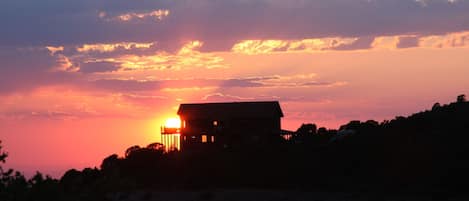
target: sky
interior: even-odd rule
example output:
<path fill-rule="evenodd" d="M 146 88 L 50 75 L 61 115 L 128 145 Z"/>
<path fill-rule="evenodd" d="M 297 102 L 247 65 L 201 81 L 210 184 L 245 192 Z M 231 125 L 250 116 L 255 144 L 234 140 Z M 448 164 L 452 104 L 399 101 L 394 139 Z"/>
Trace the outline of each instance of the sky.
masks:
<path fill-rule="evenodd" d="M 10 154 L 6 166 L 22 171 L 28 175 L 40 171 L 58 178 L 68 169 L 99 166 L 103 158 L 115 153 L 122 155 L 126 148 L 135 145 L 143 146 L 160 140 L 160 127 L 167 118 L 175 117 L 179 104 L 234 101 L 279 101 L 285 115 L 281 123 L 284 129 L 295 130 L 303 123 L 312 123 L 334 129 L 352 120 L 383 120 L 407 115 L 430 108 L 436 102 L 445 103 L 454 102 L 458 94 L 469 94 L 469 0 L 181 0 L 42 0 L 6 0 L 0 2 L 0 139 L 4 148 Z"/>

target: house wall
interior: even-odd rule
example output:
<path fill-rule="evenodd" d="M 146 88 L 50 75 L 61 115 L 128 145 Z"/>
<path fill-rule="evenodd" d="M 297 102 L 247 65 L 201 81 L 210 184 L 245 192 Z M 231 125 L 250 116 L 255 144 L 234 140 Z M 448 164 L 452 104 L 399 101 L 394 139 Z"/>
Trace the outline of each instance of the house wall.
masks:
<path fill-rule="evenodd" d="M 221 147 L 237 145 L 257 143 L 262 141 L 269 137 L 275 136 L 280 134 L 280 117 L 276 118 L 226 118 L 210 119 L 206 118 L 196 119 L 192 119 L 181 116 L 183 126 L 181 129 L 181 149 L 187 149 L 196 148 L 202 146 L 216 146 Z"/>

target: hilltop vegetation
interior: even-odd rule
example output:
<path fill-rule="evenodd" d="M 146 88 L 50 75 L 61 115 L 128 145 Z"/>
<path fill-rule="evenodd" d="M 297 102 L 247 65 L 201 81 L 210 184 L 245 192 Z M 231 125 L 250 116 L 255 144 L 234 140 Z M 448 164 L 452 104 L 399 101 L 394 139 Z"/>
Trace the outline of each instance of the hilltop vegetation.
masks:
<path fill-rule="evenodd" d="M 303 124 L 288 141 L 280 137 L 261 145 L 247 147 L 218 150 L 202 150 L 198 152 L 174 152 L 165 153 L 162 144 L 154 143 L 144 147 L 133 146 L 128 149 L 123 157 L 114 154 L 104 159 L 100 168 L 88 168 L 81 171 L 75 170 L 68 170 L 60 180 L 44 177 L 39 173 L 28 181 L 19 173 L 1 169 L 0 200 L 105 200 L 110 193 L 140 190 L 180 190 L 249 188 L 256 189 L 292 189 L 326 191 L 424 193 L 432 193 L 443 197 L 458 193 L 465 193 L 465 184 L 469 179 L 469 148 L 466 144 L 469 139 L 469 105 L 464 96 L 459 96 L 456 102 L 445 105 L 435 104 L 431 110 L 423 111 L 407 117 L 400 117 L 380 123 L 372 120 L 364 121 L 352 121 L 336 130 L 318 129 L 315 124 Z M 0 146 L 0 163 L 8 156 L 2 152 Z"/>

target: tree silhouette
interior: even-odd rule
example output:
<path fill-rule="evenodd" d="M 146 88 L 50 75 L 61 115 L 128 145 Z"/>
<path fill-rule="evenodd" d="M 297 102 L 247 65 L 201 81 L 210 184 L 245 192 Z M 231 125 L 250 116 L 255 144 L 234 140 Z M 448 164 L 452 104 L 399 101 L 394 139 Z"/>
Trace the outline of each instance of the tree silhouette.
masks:
<path fill-rule="evenodd" d="M 131 154 L 136 152 L 140 150 L 141 149 L 140 146 L 136 145 L 133 146 L 128 148 L 125 152 L 125 158 L 128 158 Z"/>
<path fill-rule="evenodd" d="M 323 127 L 320 127 L 319 129 L 318 127 L 317 134 L 322 135 L 326 135 L 328 132 L 327 128 Z"/>
<path fill-rule="evenodd" d="M 28 198 L 40 201 L 56 200 L 63 196 L 57 180 L 53 179 L 49 176 L 45 176 L 45 177 L 39 172 L 37 172 L 32 178 L 28 180 L 28 183 L 30 187 L 29 192 Z"/>
<path fill-rule="evenodd" d="M 165 149 L 164 145 L 161 143 L 152 143 L 146 146 L 148 147 L 145 148 L 149 149 L 154 150 L 159 150 L 164 151 Z"/>
<path fill-rule="evenodd" d="M 317 130 L 317 128 L 316 124 L 312 124 L 310 123 L 308 124 L 302 124 L 300 128 L 297 129 L 296 134 L 300 136 L 305 136 L 312 135 L 316 134 Z"/>
<path fill-rule="evenodd" d="M 101 165 L 100 167 L 102 171 L 108 171 L 112 170 L 116 168 L 118 168 L 120 160 L 117 154 L 113 154 L 113 155 L 107 157 L 103 160 Z"/>
<path fill-rule="evenodd" d="M 441 108 L 441 104 L 438 102 L 436 102 L 432 107 L 432 111 L 434 111 Z"/>
<path fill-rule="evenodd" d="M 5 159 L 7 158 L 8 154 L 2 150 L 2 142 L 0 139 L 0 163 L 5 163 Z M 0 169 L 1 171 L 1 167 L 0 165 Z"/>
<path fill-rule="evenodd" d="M 461 103 L 466 102 L 466 95 L 464 94 L 460 94 L 462 95 L 457 96 L 457 103 Z"/>
<path fill-rule="evenodd" d="M 25 177 L 19 172 L 12 169 L 4 170 L 0 165 L 0 200 L 22 200 L 26 199 L 28 188 L 28 183 Z M 0 142 L 0 164 L 5 162 L 8 154 L 2 150 L 1 140 Z"/>
<path fill-rule="evenodd" d="M 367 126 L 371 127 L 375 127 L 379 126 L 379 122 L 378 122 L 374 120 L 367 120 L 364 124 Z"/>

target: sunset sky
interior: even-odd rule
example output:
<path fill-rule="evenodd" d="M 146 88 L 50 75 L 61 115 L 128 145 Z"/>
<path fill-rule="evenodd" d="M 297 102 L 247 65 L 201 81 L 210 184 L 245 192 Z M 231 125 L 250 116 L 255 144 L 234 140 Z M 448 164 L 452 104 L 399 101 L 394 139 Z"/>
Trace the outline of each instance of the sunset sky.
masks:
<path fill-rule="evenodd" d="M 110 1 L 98 0 L 2 0 L 0 4 L 0 141 L 10 155 L 6 165 L 31 175 L 36 170 L 59 177 L 68 169 L 99 166 L 103 158 L 114 153 L 121 154 L 132 145 L 144 146 L 160 139 L 160 127 L 168 117 L 175 117 L 180 103 L 235 101 L 279 100 L 285 115 L 281 123 L 284 129 L 295 130 L 303 123 L 311 122 L 330 128 L 335 128 L 352 120 L 374 119 L 380 121 L 430 108 L 434 102 L 448 103 L 455 100 L 458 94 L 469 94 L 469 0 L 114 0 Z"/>

